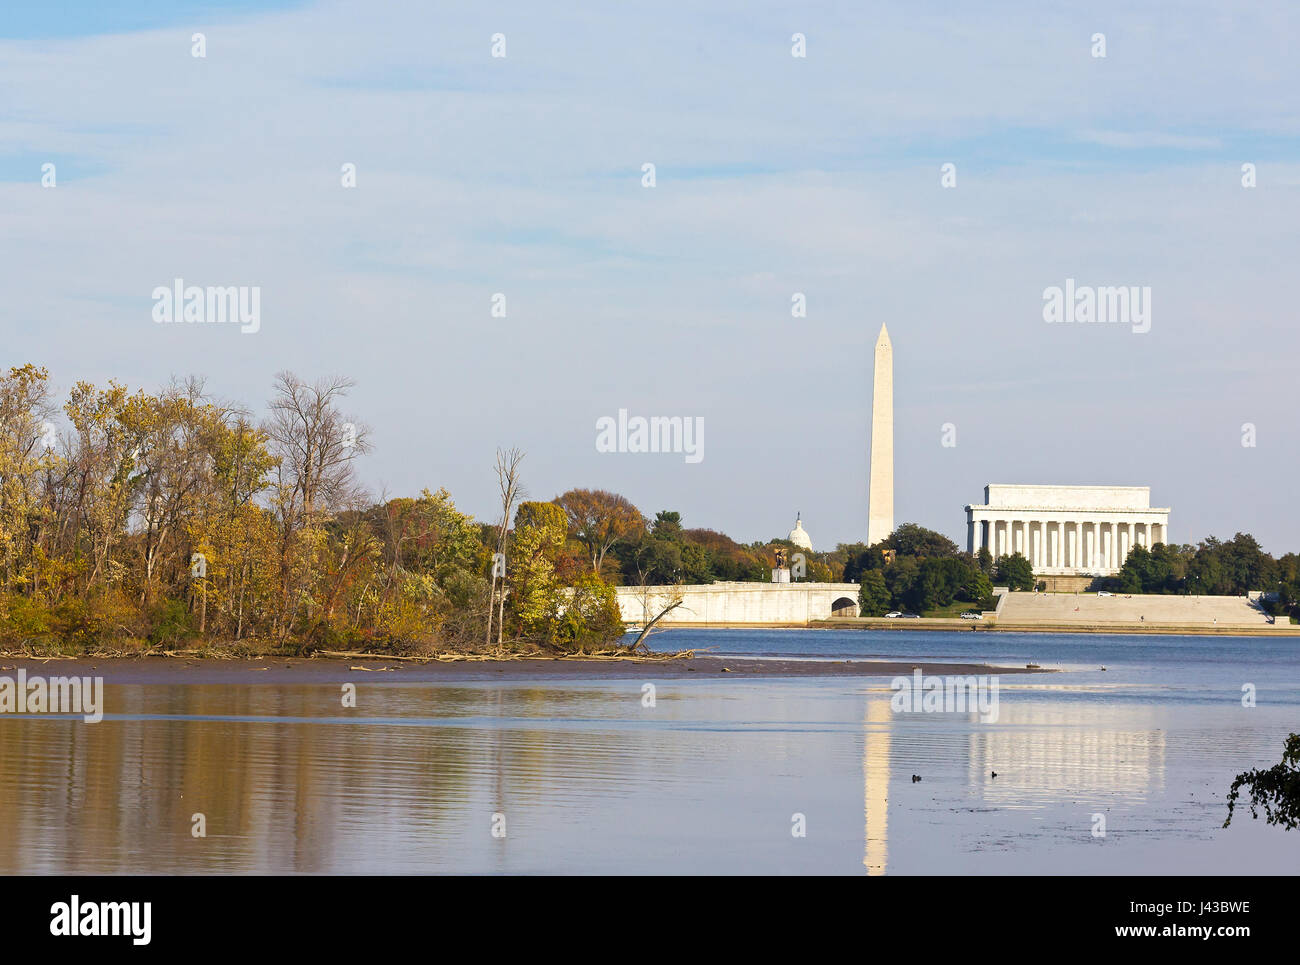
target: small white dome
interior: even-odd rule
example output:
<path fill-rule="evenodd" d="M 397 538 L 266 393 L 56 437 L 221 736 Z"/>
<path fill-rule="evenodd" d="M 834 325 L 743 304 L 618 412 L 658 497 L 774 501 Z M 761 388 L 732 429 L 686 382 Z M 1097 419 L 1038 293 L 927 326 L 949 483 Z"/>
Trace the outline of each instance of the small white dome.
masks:
<path fill-rule="evenodd" d="M 788 535 L 787 539 L 795 545 L 803 549 L 811 551 L 813 547 L 809 536 L 802 526 L 801 519 L 797 518 L 795 528 Z"/>

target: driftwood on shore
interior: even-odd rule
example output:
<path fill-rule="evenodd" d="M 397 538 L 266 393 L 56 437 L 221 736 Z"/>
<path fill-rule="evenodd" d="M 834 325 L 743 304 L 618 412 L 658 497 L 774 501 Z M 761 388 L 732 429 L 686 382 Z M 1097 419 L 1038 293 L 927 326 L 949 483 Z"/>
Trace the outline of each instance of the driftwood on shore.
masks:
<path fill-rule="evenodd" d="M 509 651 L 458 653 L 439 653 L 424 655 L 402 655 L 372 651 L 349 651 L 317 650 L 301 656 L 292 654 L 245 652 L 218 647 L 211 647 L 195 650 L 168 650 L 151 648 L 138 650 L 104 649 L 95 648 L 81 653 L 43 653 L 27 648 L 0 650 L 0 658 L 29 660 L 37 662 L 159 658 L 198 660 L 221 660 L 272 661 L 317 658 L 408 662 L 421 664 L 457 662 L 491 662 L 529 660 L 544 661 L 567 660 L 616 660 L 640 662 L 657 662 L 693 658 L 697 651 L 693 649 L 673 652 L 656 653 L 643 651 L 634 653 L 627 649 L 555 653 L 522 653 Z"/>
<path fill-rule="evenodd" d="M 557 654 L 484 653 L 438 654 L 426 656 L 402 656 L 380 653 L 352 651 L 315 651 L 314 656 L 333 658 L 410 661 L 421 663 L 446 662 L 493 662 L 519 660 L 536 660 L 543 661 L 566 660 L 618 660 L 639 662 L 690 659 L 695 656 L 695 650 L 689 650 L 667 653 L 634 654 L 623 649 Z"/>

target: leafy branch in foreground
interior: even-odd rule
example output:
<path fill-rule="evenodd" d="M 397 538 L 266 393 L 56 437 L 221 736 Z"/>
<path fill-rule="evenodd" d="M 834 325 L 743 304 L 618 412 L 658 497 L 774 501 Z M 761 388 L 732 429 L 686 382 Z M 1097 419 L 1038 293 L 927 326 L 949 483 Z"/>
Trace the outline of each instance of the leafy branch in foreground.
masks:
<path fill-rule="evenodd" d="M 1282 762 L 1266 770 L 1256 769 L 1239 774 L 1234 780 L 1227 798 L 1228 816 L 1222 827 L 1229 827 L 1242 786 L 1249 788 L 1251 797 L 1249 807 L 1253 818 L 1258 819 L 1257 807 L 1263 807 L 1267 823 L 1280 825 L 1289 830 L 1300 826 L 1300 734 L 1293 734 L 1287 738 Z"/>

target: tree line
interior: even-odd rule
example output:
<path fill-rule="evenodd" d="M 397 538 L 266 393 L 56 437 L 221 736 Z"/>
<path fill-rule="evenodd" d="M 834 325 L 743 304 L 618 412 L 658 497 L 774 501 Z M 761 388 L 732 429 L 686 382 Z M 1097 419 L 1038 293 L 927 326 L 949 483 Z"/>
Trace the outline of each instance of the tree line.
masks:
<path fill-rule="evenodd" d="M 175 381 L 156 393 L 77 382 L 61 405 L 67 427 L 56 430 L 57 409 L 46 370 L 29 364 L 0 375 L 0 643 L 10 647 L 158 652 L 183 646 L 223 645 L 247 652 L 307 653 L 324 649 L 459 650 L 525 643 L 583 649 L 608 645 L 623 633 L 612 588 L 594 572 L 564 574 L 566 547 L 572 542 L 569 518 L 558 503 L 525 501 L 517 484 L 498 524 L 484 524 L 459 511 L 445 488 L 411 497 L 372 499 L 357 481 L 356 461 L 370 449 L 368 427 L 342 410 L 353 383 L 342 377 L 307 382 L 288 372 L 277 374 L 266 418 L 258 421 L 242 406 L 213 398 L 199 379 Z"/>
<path fill-rule="evenodd" d="M 531 646 L 586 650 L 611 646 L 623 632 L 613 587 L 768 580 L 781 550 L 799 580 L 861 583 L 862 613 L 935 610 L 960 602 L 987 609 L 994 582 L 1028 590 L 1035 579 L 1024 557 L 970 556 L 941 534 L 907 522 L 878 545 L 841 544 L 823 553 L 800 549 L 784 539 L 742 544 L 715 530 L 685 527 L 680 513 L 664 509 L 648 519 L 624 496 L 598 489 L 572 489 L 548 501 L 529 501 L 521 480 L 521 452 L 497 453 L 500 513 L 488 523 L 461 512 L 445 488 L 411 497 L 372 497 L 357 480 L 357 460 L 370 450 L 369 428 L 343 410 L 353 383 L 344 377 L 305 381 L 289 371 L 277 374 L 263 419 L 241 405 L 214 398 L 199 379 L 175 380 L 156 393 L 79 382 L 57 403 L 46 370 L 29 364 L 0 375 L 0 645 L 147 651 L 216 644 L 262 653 L 369 648 L 416 652 Z M 1114 584 L 1127 592 L 1240 593 L 1252 588 L 1273 591 L 1279 611 L 1294 610 L 1300 594 L 1296 553 L 1273 560 L 1246 534 L 1230 541 L 1133 550 Z"/>
<path fill-rule="evenodd" d="M 1156 544 L 1149 549 L 1139 545 L 1132 548 L 1117 576 L 1097 581 L 1097 588 L 1133 593 L 1204 595 L 1244 595 L 1255 590 L 1264 594 L 1264 607 L 1276 615 L 1288 615 L 1300 618 L 1300 554 L 1287 553 L 1277 558 L 1263 551 L 1257 540 L 1250 534 L 1236 533 L 1232 539 L 1223 541 L 1211 536 L 1194 545 L 1174 545 Z"/>

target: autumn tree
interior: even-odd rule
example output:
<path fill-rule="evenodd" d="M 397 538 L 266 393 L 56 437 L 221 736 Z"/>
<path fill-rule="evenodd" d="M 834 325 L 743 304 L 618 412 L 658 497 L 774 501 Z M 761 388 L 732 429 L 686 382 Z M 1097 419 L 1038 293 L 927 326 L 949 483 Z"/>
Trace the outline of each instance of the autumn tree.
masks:
<path fill-rule="evenodd" d="M 567 534 L 567 521 L 563 510 L 553 503 L 522 502 L 517 512 L 511 537 L 509 556 L 511 563 L 508 571 L 509 605 L 517 631 L 530 638 L 550 640 L 552 632 L 552 623 L 560 608 L 560 593 L 554 570 L 555 559 L 564 544 Z"/>
<path fill-rule="evenodd" d="M 623 496 L 603 490 L 572 489 L 556 498 L 555 502 L 563 509 L 568 523 L 569 534 L 585 546 L 590 557 L 593 572 L 600 573 L 607 553 L 618 541 L 636 538 L 645 528 L 645 521 L 640 512 Z"/>
<path fill-rule="evenodd" d="M 0 377 L 0 562 L 3 566 L 1 591 L 33 592 L 38 577 L 35 557 L 45 520 L 41 505 L 41 476 L 48 464 L 47 427 L 54 411 L 49 392 L 47 370 L 29 364 L 11 368 L 7 375 Z"/>

